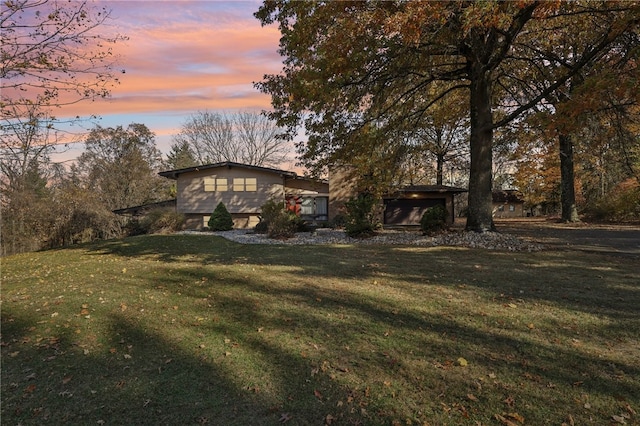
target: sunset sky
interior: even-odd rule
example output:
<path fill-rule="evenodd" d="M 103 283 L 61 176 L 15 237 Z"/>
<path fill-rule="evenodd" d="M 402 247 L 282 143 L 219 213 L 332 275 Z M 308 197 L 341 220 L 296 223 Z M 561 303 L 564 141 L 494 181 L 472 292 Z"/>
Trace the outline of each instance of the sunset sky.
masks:
<path fill-rule="evenodd" d="M 141 123 L 146 125 L 156 134 L 158 147 L 165 153 L 169 150 L 171 139 L 189 115 L 202 110 L 261 110 L 270 108 L 270 98 L 254 89 L 253 82 L 260 81 L 265 73 L 277 73 L 281 68 L 281 59 L 277 53 L 279 34 L 276 27 L 262 27 L 253 14 L 260 7 L 261 1 L 232 1 L 210 0 L 183 1 L 161 0 L 123 0 L 119 1 L 98 1 L 98 5 L 105 5 L 112 11 L 109 29 L 127 36 L 128 40 L 117 45 L 116 51 L 119 56 L 117 68 L 126 70 L 119 77 L 121 83 L 113 89 L 111 99 L 83 102 L 58 112 L 58 116 L 88 116 L 94 114 L 102 118 L 96 122 L 104 127 Z M 77 144 L 63 156 L 69 158 L 80 154 L 81 145 Z M 85 127 L 92 127 L 91 123 L 85 123 Z"/>

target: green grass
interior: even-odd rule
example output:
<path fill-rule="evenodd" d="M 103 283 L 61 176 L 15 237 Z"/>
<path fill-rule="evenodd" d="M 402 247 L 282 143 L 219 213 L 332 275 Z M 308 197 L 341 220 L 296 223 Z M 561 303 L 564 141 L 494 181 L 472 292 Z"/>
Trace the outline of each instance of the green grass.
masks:
<path fill-rule="evenodd" d="M 338 425 L 483 425 L 640 424 L 640 267 L 637 259 L 567 251 L 513 253 L 455 248 L 426 248 L 387 246 L 242 246 L 214 236 L 141 236 L 68 249 L 25 254 L 2 259 L 2 424 L 171 425 L 196 424 L 233 425 Z"/>

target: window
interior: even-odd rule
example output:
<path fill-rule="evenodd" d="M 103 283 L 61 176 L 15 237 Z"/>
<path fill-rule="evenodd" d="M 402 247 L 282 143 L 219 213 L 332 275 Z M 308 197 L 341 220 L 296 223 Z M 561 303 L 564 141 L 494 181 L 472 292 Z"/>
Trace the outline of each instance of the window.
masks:
<path fill-rule="evenodd" d="M 257 178 L 233 178 L 233 191 L 250 191 L 254 192 L 257 191 Z"/>
<path fill-rule="evenodd" d="M 515 212 L 515 205 L 509 205 L 509 211 L 511 212 Z"/>
<path fill-rule="evenodd" d="M 204 177 L 204 190 L 207 192 L 211 192 L 218 191 L 223 192 L 228 190 L 228 184 L 226 178 L 220 178 Z"/>
<path fill-rule="evenodd" d="M 328 197 L 318 196 L 320 197 L 313 197 L 305 196 L 300 198 L 296 201 L 299 205 L 299 216 L 313 220 L 328 220 Z"/>
<path fill-rule="evenodd" d="M 307 215 L 313 215 L 314 213 L 314 199 L 305 197 L 306 198 L 302 198 L 300 212 L 300 214 L 304 216 Z"/>
<path fill-rule="evenodd" d="M 207 192 L 211 192 L 215 191 L 215 179 L 213 178 L 204 177 L 204 191 Z"/>
<path fill-rule="evenodd" d="M 328 197 L 319 197 L 315 199 L 316 201 L 316 215 L 328 216 Z"/>
<path fill-rule="evenodd" d="M 499 205 L 498 207 L 498 211 L 504 211 L 504 205 Z"/>

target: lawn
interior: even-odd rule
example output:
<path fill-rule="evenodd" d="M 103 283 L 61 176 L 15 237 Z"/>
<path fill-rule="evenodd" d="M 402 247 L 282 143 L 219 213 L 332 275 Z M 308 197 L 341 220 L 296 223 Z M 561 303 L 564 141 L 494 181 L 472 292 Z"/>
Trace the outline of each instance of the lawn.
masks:
<path fill-rule="evenodd" d="M 638 259 L 568 251 L 517 253 L 445 247 L 373 246 L 277 246 L 239 245 L 211 235 L 140 236 L 67 249 L 25 254 L 2 259 L 2 424 L 169 425 L 207 424 L 216 425 L 579 425 L 640 424 L 640 267 Z"/>

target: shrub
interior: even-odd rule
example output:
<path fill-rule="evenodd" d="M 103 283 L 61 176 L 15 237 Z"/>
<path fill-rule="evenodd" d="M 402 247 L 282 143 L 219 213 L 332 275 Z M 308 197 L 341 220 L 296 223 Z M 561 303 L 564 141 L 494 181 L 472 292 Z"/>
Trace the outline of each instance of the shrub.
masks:
<path fill-rule="evenodd" d="M 344 228 L 346 221 L 346 216 L 343 214 L 337 214 L 328 224 L 329 228 L 339 229 Z"/>
<path fill-rule="evenodd" d="M 231 215 L 221 201 L 216 207 L 210 218 L 208 222 L 208 226 L 210 230 L 215 231 L 227 231 L 233 229 L 233 220 Z"/>
<path fill-rule="evenodd" d="M 143 220 L 147 228 L 147 233 L 170 233 L 181 230 L 185 220 L 184 215 L 178 213 L 174 210 L 170 209 L 157 209 L 151 211 Z"/>
<path fill-rule="evenodd" d="M 254 227 L 254 232 L 259 233 L 268 233 L 269 225 L 284 209 L 282 204 L 274 200 L 275 199 L 271 199 L 261 206 L 261 213 L 259 217 L 259 223 Z"/>
<path fill-rule="evenodd" d="M 346 213 L 344 228 L 347 235 L 351 237 L 362 238 L 373 236 L 375 232 L 376 227 L 374 207 L 377 203 L 376 198 L 371 194 L 365 193 L 352 198 L 345 203 Z"/>
<path fill-rule="evenodd" d="M 428 234 L 436 232 L 447 228 L 446 221 L 448 214 L 447 210 L 444 206 L 440 205 L 436 205 L 427 209 L 424 213 L 421 219 L 420 223 L 423 233 Z"/>
<path fill-rule="evenodd" d="M 133 218 L 125 225 L 126 234 L 130 236 L 145 234 L 161 234 L 172 233 L 181 230 L 185 221 L 184 215 L 178 213 L 171 209 L 159 208 L 150 211 L 143 218 Z"/>
<path fill-rule="evenodd" d="M 600 221 L 637 221 L 640 217 L 640 184 L 636 180 L 632 178 L 621 183 L 609 194 L 598 201 L 594 206 L 587 208 L 586 214 L 589 219 Z"/>
<path fill-rule="evenodd" d="M 289 238 L 294 236 L 296 232 L 303 232 L 308 230 L 307 225 L 301 218 L 290 212 L 286 211 L 282 203 L 272 199 L 266 202 L 261 208 L 260 222 L 255 227 L 253 232 L 260 233 L 266 233 L 269 238 Z"/>
<path fill-rule="evenodd" d="M 268 224 L 267 236 L 270 238 L 279 239 L 286 239 L 294 236 L 297 229 L 297 216 L 282 209 L 276 216 L 272 217 Z"/>

